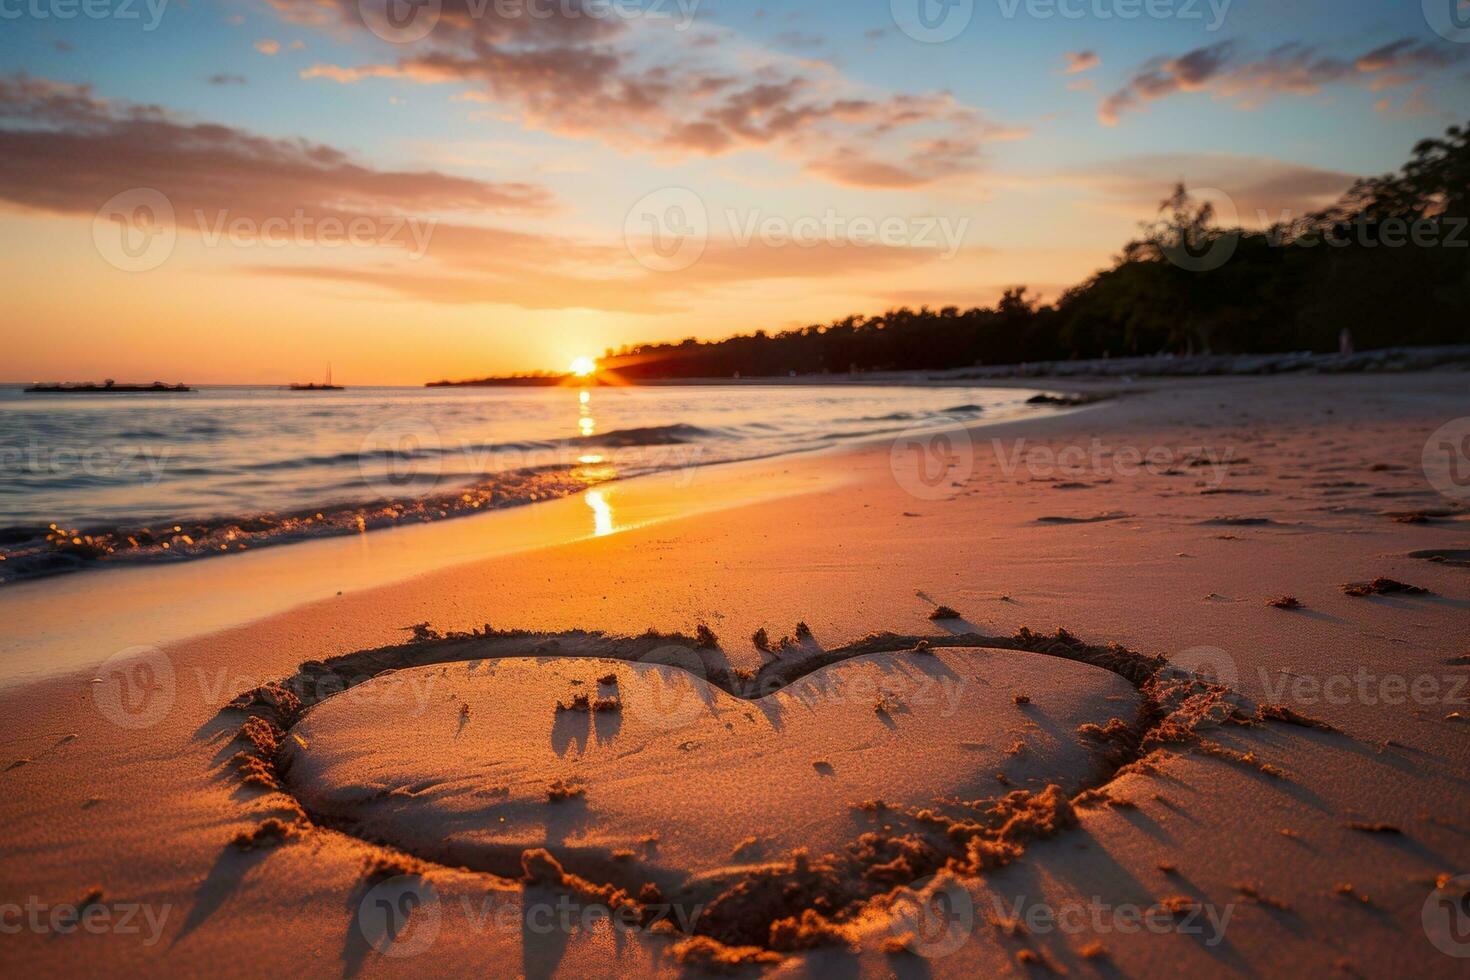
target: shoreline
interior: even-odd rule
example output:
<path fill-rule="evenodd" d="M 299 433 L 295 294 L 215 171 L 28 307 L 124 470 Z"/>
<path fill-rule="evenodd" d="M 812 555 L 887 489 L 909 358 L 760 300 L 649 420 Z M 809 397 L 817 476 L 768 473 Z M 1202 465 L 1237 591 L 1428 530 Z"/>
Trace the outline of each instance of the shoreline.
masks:
<path fill-rule="evenodd" d="M 607 432 L 552 442 L 536 440 L 515 443 L 524 464 L 544 457 L 558 461 L 494 470 L 418 494 L 361 501 L 327 501 L 286 510 L 203 517 L 177 517 L 90 524 L 6 527 L 7 540 L 0 544 L 0 592 L 26 582 L 117 567 L 142 567 L 232 557 L 262 549 L 464 518 L 574 497 L 601 486 L 662 473 L 694 473 L 704 468 L 840 449 L 906 432 L 1002 422 L 1018 411 L 1040 415 L 1059 403 L 1040 391 L 1024 406 L 985 418 L 981 405 L 960 406 L 923 417 L 885 416 L 887 428 L 823 438 L 824 445 L 760 447 L 752 444 L 750 454 L 731 459 L 702 459 L 714 434 L 682 423 Z M 601 454 L 624 446 L 661 454 L 624 476 L 614 461 Z M 414 470 L 420 465 L 416 455 L 393 448 L 360 449 L 358 457 L 388 455 L 392 464 Z M 463 447 L 465 456 L 480 456 L 488 447 Z M 957 387 L 1017 390 L 1013 385 Z"/>

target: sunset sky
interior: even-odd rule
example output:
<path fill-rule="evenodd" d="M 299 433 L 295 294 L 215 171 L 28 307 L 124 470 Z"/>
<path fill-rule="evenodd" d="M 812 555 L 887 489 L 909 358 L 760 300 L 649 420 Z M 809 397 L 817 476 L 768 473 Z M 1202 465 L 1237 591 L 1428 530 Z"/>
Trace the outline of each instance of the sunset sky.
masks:
<path fill-rule="evenodd" d="M 1395 169 L 1418 139 L 1465 120 L 1470 71 L 1470 33 L 1436 33 L 1434 3 L 1357 0 L 1152 0 L 1172 17 L 1129 16 L 1144 0 L 958 0 L 930 42 L 904 0 L 776 4 L 683 0 L 576 4 L 570 0 L 430 0 L 408 20 L 387 21 L 377 0 L 4 0 L 0 5 L 0 248 L 5 252 L 4 381 L 93 379 L 271 383 L 318 377 L 328 361 L 342 384 L 392 384 L 567 366 L 573 358 L 630 342 L 780 329 L 903 305 L 980 305 L 1022 282 L 1049 297 L 1106 264 L 1177 179 L 1223 191 L 1247 225 L 1322 205 L 1360 175 Z M 693 230 L 682 250 L 651 251 L 646 229 Z M 429 27 L 426 36 L 393 44 L 394 23 Z"/>

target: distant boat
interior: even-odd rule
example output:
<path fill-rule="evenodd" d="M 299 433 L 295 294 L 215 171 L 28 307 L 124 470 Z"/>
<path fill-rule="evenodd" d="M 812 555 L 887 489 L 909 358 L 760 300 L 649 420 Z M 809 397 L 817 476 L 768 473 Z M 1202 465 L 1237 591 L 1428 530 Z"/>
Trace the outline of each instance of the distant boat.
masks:
<path fill-rule="evenodd" d="M 27 393 L 72 394 L 78 393 L 95 394 L 152 393 L 169 393 L 192 392 L 196 390 L 182 383 L 170 385 L 155 381 L 150 384 L 117 384 L 113 379 L 106 379 L 101 385 L 91 382 L 36 384 L 23 389 Z"/>
<path fill-rule="evenodd" d="M 304 383 L 294 383 L 289 386 L 289 390 L 296 391 L 337 391 L 344 390 L 343 386 L 332 384 L 330 363 L 327 367 L 325 381 L 319 384 L 314 382 Z"/>

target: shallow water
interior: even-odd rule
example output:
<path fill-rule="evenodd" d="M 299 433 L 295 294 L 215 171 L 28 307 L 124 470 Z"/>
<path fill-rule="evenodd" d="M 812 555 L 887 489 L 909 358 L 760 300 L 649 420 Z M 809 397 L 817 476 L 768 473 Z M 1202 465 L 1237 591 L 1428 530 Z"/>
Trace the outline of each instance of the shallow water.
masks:
<path fill-rule="evenodd" d="M 561 497 L 607 480 L 818 448 L 857 438 L 1023 412 L 1029 391 L 1015 389 L 781 385 L 644 388 L 357 388 L 339 392 L 300 393 L 274 388 L 221 387 L 168 395 L 26 395 L 17 387 L 0 388 L 0 539 L 5 580 L 60 571 L 94 559 L 165 558 L 230 551 L 274 541 L 361 530 Z"/>

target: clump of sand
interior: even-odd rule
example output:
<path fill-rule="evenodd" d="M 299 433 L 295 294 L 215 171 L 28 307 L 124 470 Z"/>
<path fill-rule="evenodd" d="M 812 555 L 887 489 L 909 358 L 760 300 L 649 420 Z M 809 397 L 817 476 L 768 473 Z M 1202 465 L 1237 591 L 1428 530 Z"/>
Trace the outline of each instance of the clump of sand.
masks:
<path fill-rule="evenodd" d="M 1379 577 L 1367 582 L 1347 583 L 1341 587 L 1345 594 L 1355 597 L 1365 597 L 1375 595 L 1423 595 L 1430 594 L 1428 589 L 1407 584 L 1390 578 Z"/>

